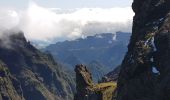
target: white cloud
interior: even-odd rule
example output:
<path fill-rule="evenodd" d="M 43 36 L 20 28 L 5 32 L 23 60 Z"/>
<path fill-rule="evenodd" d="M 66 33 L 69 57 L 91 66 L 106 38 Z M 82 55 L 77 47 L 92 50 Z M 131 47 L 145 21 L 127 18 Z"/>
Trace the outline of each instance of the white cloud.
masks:
<path fill-rule="evenodd" d="M 0 30 L 4 30 L 9 29 L 16 28 L 16 27 L 24 32 L 28 40 L 32 41 L 36 41 L 51 42 L 54 40 L 59 41 L 69 39 L 67 40 L 74 39 L 80 37 L 84 37 L 89 35 L 93 35 L 97 33 L 102 33 L 109 32 L 114 33 L 117 31 L 124 31 L 131 32 L 132 23 L 132 19 L 134 14 L 130 7 L 120 8 L 104 8 L 106 9 L 100 8 L 80 8 L 65 10 L 63 10 L 59 8 L 52 8 L 52 9 L 40 7 L 34 3 L 30 3 L 29 7 L 25 10 L 20 11 L 10 10 L 9 9 L 5 10 L 0 10 Z"/>
<path fill-rule="evenodd" d="M 18 25 L 19 21 L 19 19 L 17 14 L 18 13 L 12 10 L 6 9 L 0 9 L 0 31 L 2 32 L 6 30 L 8 30 Z"/>

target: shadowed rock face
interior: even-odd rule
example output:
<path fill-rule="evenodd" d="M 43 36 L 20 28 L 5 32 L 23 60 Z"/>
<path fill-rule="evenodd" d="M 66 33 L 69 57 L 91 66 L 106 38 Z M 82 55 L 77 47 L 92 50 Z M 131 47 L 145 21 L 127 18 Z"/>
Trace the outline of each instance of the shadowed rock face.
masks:
<path fill-rule="evenodd" d="M 87 70 L 86 66 L 82 65 L 76 65 L 75 71 L 76 73 L 76 86 L 77 92 L 74 99 L 77 100 L 113 100 L 115 96 L 116 83 L 114 82 L 109 82 L 97 84 L 93 83 L 92 77 L 90 72 Z"/>
<path fill-rule="evenodd" d="M 74 84 L 73 86 L 74 81 L 72 79 L 62 68 L 62 66 L 55 62 L 51 56 L 47 54 L 45 54 L 41 52 L 34 47 L 28 42 L 27 41 L 22 33 L 18 33 L 11 35 L 7 38 L 9 39 L 9 44 L 4 45 L 5 43 L 6 42 L 0 39 L 0 100 L 53 100 L 72 100 L 73 98 Z"/>
<path fill-rule="evenodd" d="M 170 65 L 170 13 L 170 0 L 134 0 L 132 7 L 135 13 L 133 24 L 133 30 L 129 46 L 128 47 L 128 51 L 123 61 L 120 72 L 118 82 L 118 93 L 117 100 L 170 100 Z M 159 71 L 156 73 L 151 69 L 155 68 Z"/>
<path fill-rule="evenodd" d="M 15 98 L 17 100 L 24 100 L 23 93 L 23 92 L 18 81 L 18 80 L 11 76 L 11 73 L 10 75 L 9 70 L 5 64 L 1 61 L 0 62 L 0 100 L 10 100 Z M 16 87 L 13 86 L 14 83 Z M 17 90 L 15 89 L 17 86 Z"/>

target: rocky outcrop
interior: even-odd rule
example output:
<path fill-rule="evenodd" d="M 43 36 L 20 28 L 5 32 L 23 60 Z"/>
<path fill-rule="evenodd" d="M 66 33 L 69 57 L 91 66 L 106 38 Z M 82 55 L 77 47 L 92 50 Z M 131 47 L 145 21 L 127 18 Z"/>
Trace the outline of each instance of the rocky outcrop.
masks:
<path fill-rule="evenodd" d="M 132 7 L 135 14 L 133 22 L 133 30 L 129 46 L 128 47 L 128 51 L 123 61 L 120 72 L 118 82 L 118 93 L 117 100 L 170 100 L 170 65 L 170 10 L 170 1 L 168 0 L 134 0 Z M 153 69 L 157 69 L 157 72 L 153 70 Z"/>
<path fill-rule="evenodd" d="M 86 66 L 82 65 L 76 65 L 75 71 L 76 73 L 76 86 L 77 92 L 75 96 L 75 100 L 113 100 L 115 96 L 116 83 L 114 82 L 109 82 L 96 84 L 94 83 L 93 82 L 91 74 L 87 69 Z"/>
<path fill-rule="evenodd" d="M 51 55 L 42 53 L 33 46 L 25 39 L 24 35 L 20 32 L 21 33 L 14 33 L 11 35 L 7 36 L 8 42 L 6 40 L 0 39 L 0 61 L 1 59 L 0 66 L 0 100 L 71 100 L 73 99 L 74 85 L 74 81 L 71 76 L 68 75 L 62 68 L 62 66 L 54 61 Z"/>

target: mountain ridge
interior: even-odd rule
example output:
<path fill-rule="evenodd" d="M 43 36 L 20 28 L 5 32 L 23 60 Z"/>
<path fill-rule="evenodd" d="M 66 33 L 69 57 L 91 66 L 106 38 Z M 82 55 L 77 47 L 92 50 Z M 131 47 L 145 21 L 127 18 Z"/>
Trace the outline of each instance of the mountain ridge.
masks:
<path fill-rule="evenodd" d="M 75 90 L 74 81 L 67 73 L 62 70 L 62 66 L 55 62 L 51 55 L 48 54 L 48 55 L 41 52 L 30 44 L 30 42 L 26 40 L 23 33 L 19 32 L 20 33 L 16 33 L 9 35 L 8 40 L 9 38 L 9 47 L 5 47 L 1 44 L 6 41 L 0 40 L 0 59 L 2 63 L 0 65 L 5 64 L 5 67 L 1 65 L 2 69 L 8 69 L 8 71 L 4 70 L 0 71 L 0 76 L 1 80 L 0 83 L 0 87 L 7 87 L 6 89 L 4 88 L 0 88 L 3 89 L 1 93 L 0 94 L 1 99 L 5 99 L 30 100 L 53 100 L 57 99 L 62 100 L 69 100 L 73 99 L 73 95 Z M 5 79 L 9 79 L 10 85 L 6 86 L 3 83 L 7 80 Z M 6 90 L 10 87 L 15 92 L 11 93 Z M 7 72 L 11 74 L 2 74 L 5 73 Z M 2 93 L 6 91 L 7 91 L 6 93 Z M 13 77 L 12 79 L 9 77 Z"/>
<path fill-rule="evenodd" d="M 76 64 L 80 64 L 82 63 L 86 65 L 88 65 L 91 61 L 95 61 L 100 62 L 101 65 L 105 65 L 104 66 L 107 70 L 111 68 L 111 69 L 115 69 L 112 67 L 115 66 L 120 65 L 120 64 L 127 49 L 126 47 L 128 43 L 128 41 L 130 37 L 130 33 L 121 32 L 117 32 L 117 34 L 108 33 L 98 34 L 97 34 L 93 36 L 87 36 L 86 38 L 82 38 L 70 41 L 59 42 L 55 44 L 50 45 L 42 51 L 46 51 L 52 54 L 54 58 L 60 61 L 65 63 L 70 69 L 74 69 L 74 67 Z M 72 59 L 72 61 L 70 61 L 68 60 Z M 118 54 L 119 52 L 119 56 Z"/>

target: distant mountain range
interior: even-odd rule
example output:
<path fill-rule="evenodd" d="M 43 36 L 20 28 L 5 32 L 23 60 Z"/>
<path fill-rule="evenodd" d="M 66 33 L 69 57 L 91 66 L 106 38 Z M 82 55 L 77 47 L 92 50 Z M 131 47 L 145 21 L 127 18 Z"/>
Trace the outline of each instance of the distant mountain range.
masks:
<path fill-rule="evenodd" d="M 50 53 L 51 53 L 55 59 L 55 60 L 59 61 L 64 64 L 69 68 L 72 70 L 76 64 L 84 64 L 90 67 L 95 67 L 91 65 L 100 65 L 100 66 L 103 71 L 99 73 L 104 73 L 109 72 L 119 65 L 120 65 L 125 54 L 127 50 L 127 45 L 130 38 L 131 33 L 123 32 L 117 32 L 116 34 L 108 33 L 97 34 L 93 36 L 88 36 L 85 38 L 81 38 L 74 40 L 70 41 L 58 42 L 56 44 L 52 44 L 48 46 L 43 50 Z M 94 69 L 98 70 L 97 69 L 99 68 L 89 68 L 91 72 L 95 73 L 94 72 Z"/>

